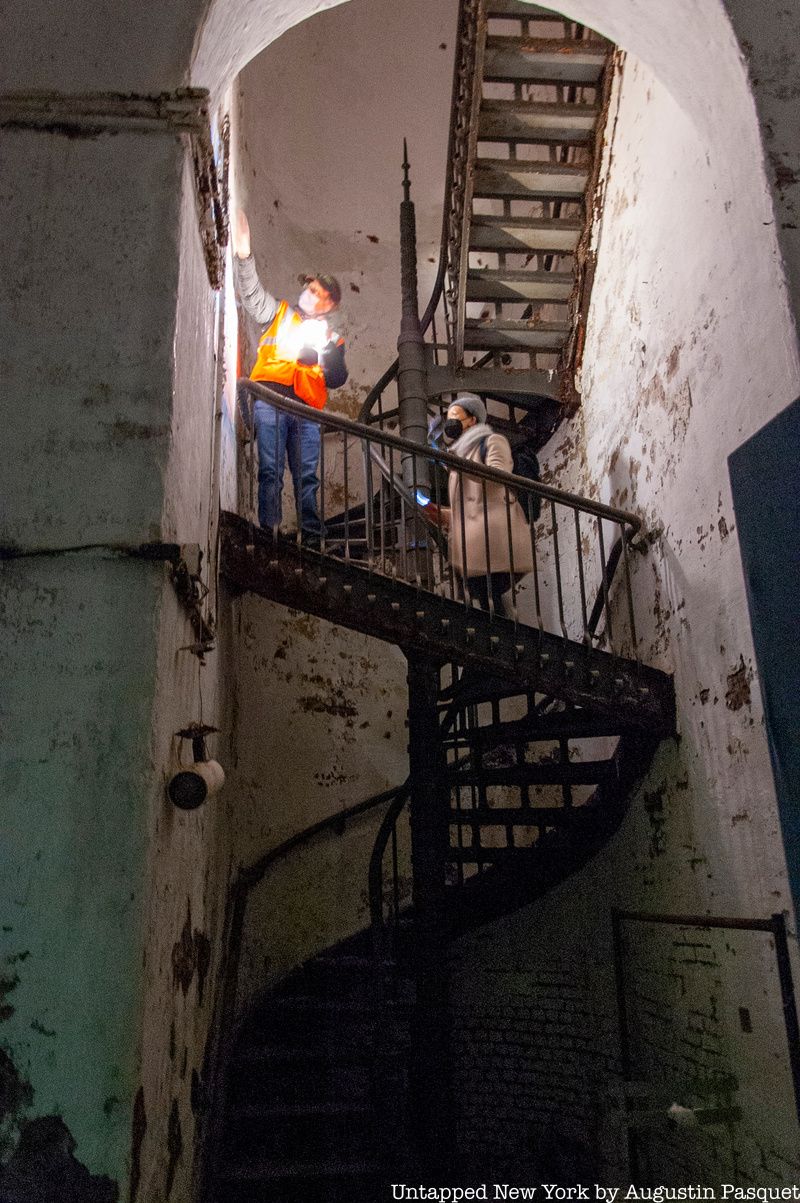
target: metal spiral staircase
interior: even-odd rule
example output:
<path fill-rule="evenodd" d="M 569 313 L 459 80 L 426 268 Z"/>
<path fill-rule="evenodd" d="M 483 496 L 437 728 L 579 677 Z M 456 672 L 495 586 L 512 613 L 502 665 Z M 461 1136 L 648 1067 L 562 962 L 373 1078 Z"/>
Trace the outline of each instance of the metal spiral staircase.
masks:
<path fill-rule="evenodd" d="M 354 808 L 385 807 L 368 871 L 372 933 L 301 968 L 234 1031 L 231 975 L 208 1198 L 216 1203 L 385 1198 L 387 1177 L 405 1163 L 435 1182 L 449 1160 L 447 946 L 455 935 L 520 908 L 581 868 L 615 833 L 659 741 L 675 732 L 672 679 L 642 663 L 637 652 L 635 558 L 647 552 L 639 517 L 546 485 L 470 462 L 468 476 L 481 482 L 485 515 L 490 495 L 521 505 L 528 519 L 533 571 L 522 580 L 513 570 L 506 614 L 477 609 L 447 560 L 447 532 L 419 501 L 445 501 L 448 474 L 465 475 L 464 462 L 429 443 L 429 425 L 456 391 L 464 387 L 488 397 L 492 423 L 514 442 L 539 448 L 576 403 L 574 388 L 591 272 L 587 238 L 612 47 L 585 30 L 521 0 L 461 0 L 441 256 L 434 292 L 422 318 L 418 317 L 413 209 L 407 177 L 401 215 L 403 315 L 398 358 L 368 395 L 358 422 L 303 406 L 244 380 L 243 391 L 322 426 L 321 479 L 334 473 L 343 508 L 331 515 L 320 497 L 325 534 L 318 545 L 254 525 L 255 453 L 250 441 L 250 516 L 222 515 L 221 571 L 232 593 L 253 593 L 398 645 L 408 657 L 410 778 L 393 793 Z M 234 934 L 266 861 L 240 878 L 232 910 Z"/>

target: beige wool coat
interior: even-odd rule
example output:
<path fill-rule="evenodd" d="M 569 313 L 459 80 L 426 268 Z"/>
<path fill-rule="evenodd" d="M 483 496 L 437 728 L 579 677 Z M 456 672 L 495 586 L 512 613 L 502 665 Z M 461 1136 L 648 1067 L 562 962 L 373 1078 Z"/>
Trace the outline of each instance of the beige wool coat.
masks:
<path fill-rule="evenodd" d="M 504 485 L 451 471 L 448 483 L 450 511 L 449 558 L 454 569 L 459 575 L 472 577 L 490 572 L 511 572 L 511 560 L 509 545 L 509 513 L 511 521 L 511 545 L 513 549 L 513 570 L 515 574 L 524 574 L 533 570 L 530 528 L 513 491 L 509 487 L 507 504 Z M 487 435 L 485 447 L 485 466 L 507 472 L 513 472 L 513 461 L 510 446 L 506 438 L 498 433 Z M 481 445 L 477 444 L 463 459 L 482 464 Z M 489 565 L 487 569 L 486 532 L 484 520 L 484 483 L 488 518 Z M 461 518 L 461 496 L 462 486 L 464 509 L 463 538 Z"/>

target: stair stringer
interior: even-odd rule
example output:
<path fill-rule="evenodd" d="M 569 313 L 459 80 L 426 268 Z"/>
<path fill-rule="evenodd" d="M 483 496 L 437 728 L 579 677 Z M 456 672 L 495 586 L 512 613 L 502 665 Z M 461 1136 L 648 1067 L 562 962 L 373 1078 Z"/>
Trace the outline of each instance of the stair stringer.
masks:
<path fill-rule="evenodd" d="M 630 808 L 633 793 L 647 771 L 661 738 L 643 733 L 627 733 L 620 736 L 613 758 L 618 768 L 617 780 L 599 785 L 590 799 L 570 812 L 571 820 L 568 827 L 552 830 L 544 835 L 529 849 L 522 850 L 518 863 L 490 868 L 470 878 L 456 890 L 448 891 L 447 921 L 450 937 L 454 938 L 515 912 L 546 894 L 586 866 L 608 843 L 619 829 Z"/>

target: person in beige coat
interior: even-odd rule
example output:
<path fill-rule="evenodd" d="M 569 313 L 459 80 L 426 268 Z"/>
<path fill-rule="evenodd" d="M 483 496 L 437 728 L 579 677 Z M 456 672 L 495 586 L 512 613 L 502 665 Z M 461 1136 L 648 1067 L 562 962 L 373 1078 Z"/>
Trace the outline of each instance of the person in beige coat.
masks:
<path fill-rule="evenodd" d="M 530 527 L 513 490 L 500 484 L 452 470 L 448 482 L 449 507 L 430 507 L 428 513 L 448 531 L 448 552 L 450 563 L 462 582 L 471 600 L 481 608 L 488 609 L 490 596 L 496 613 L 503 613 L 501 598 L 511 587 L 512 577 L 517 580 L 533 569 Z M 443 432 L 453 441 L 449 449 L 452 454 L 497 470 L 513 472 L 512 452 L 507 438 L 491 429 L 486 420 L 486 406 L 476 394 L 459 394 L 448 410 Z"/>

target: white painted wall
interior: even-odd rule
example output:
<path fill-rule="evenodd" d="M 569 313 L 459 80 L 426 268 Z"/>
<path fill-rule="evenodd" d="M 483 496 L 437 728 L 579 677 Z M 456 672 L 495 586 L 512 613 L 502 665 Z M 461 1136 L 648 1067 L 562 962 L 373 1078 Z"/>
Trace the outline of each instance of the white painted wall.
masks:
<path fill-rule="evenodd" d="M 588 967 L 581 981 L 601 1014 L 613 1017 L 615 1007 L 610 969 L 609 906 L 657 911 L 760 917 L 786 910 L 794 930 L 725 457 L 798 394 L 800 371 L 766 180 L 751 168 L 758 150 L 746 96 L 722 145 L 682 107 L 646 64 L 629 55 L 612 100 L 613 143 L 606 149 L 604 206 L 595 241 L 598 259 L 583 362 L 583 406 L 568 430 L 559 432 L 544 454 L 547 476 L 558 484 L 634 510 L 643 516 L 654 542 L 646 556 L 635 560 L 634 589 L 642 659 L 675 675 L 679 741 L 663 743 L 618 836 L 590 867 L 522 915 L 462 945 L 453 989 L 461 1000 L 500 988 L 498 974 L 538 973 L 554 962 Z M 793 1100 L 785 1078 L 785 1037 L 771 947 L 738 950 L 720 941 L 712 985 L 720 1005 L 721 1048 L 741 1083 L 736 1102 L 744 1109 L 732 1156 L 720 1134 L 687 1148 L 689 1169 L 726 1165 L 759 1181 L 785 1181 L 793 1172 L 796 1129 Z M 678 1035 L 686 1024 L 694 971 L 689 965 L 685 1001 L 678 991 L 672 1004 Z M 668 978 L 670 947 L 652 939 L 650 968 Z M 753 1008 L 755 1038 L 741 1034 L 738 1007 Z M 674 1181 L 681 1158 L 673 1149 L 658 1181 Z M 757 979 L 764 988 L 755 1000 L 751 983 Z"/>
<path fill-rule="evenodd" d="M 355 417 L 368 390 L 395 357 L 400 317 L 399 217 L 404 136 L 408 141 L 417 224 L 421 308 L 428 301 L 438 261 L 457 4 L 452 0 L 355 0 L 324 13 L 296 26 L 246 67 L 239 81 L 239 111 L 242 154 L 236 189 L 251 221 L 253 247 L 263 284 L 293 302 L 299 293 L 298 275 L 308 271 L 331 271 L 342 284 L 343 302 L 334 324 L 346 337 L 350 381 L 331 395 L 330 408 Z"/>

